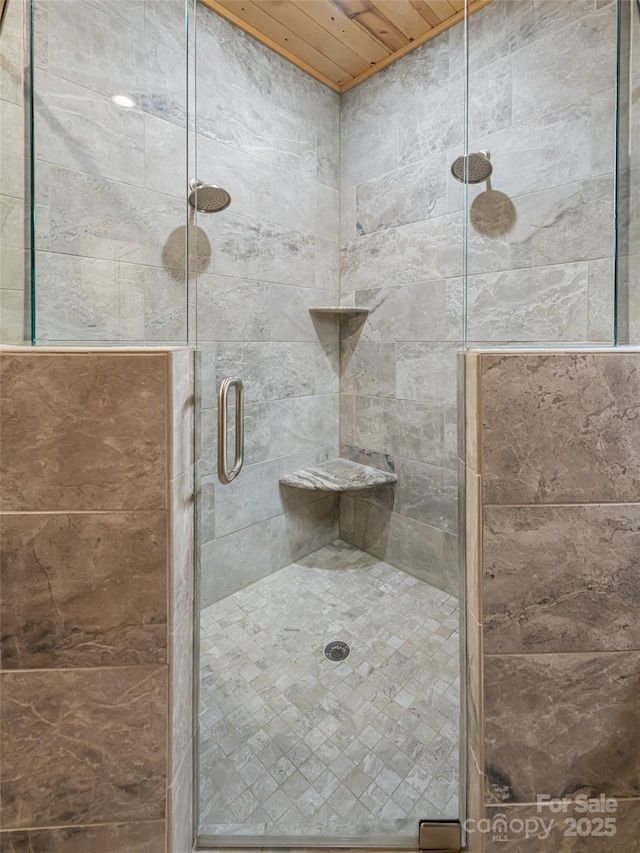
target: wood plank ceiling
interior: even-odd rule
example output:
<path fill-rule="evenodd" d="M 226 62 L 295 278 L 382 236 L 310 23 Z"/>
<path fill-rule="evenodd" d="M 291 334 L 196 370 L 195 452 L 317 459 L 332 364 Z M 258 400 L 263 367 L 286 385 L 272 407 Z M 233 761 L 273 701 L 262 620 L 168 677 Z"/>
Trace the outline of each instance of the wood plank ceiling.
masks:
<path fill-rule="evenodd" d="M 462 20 L 465 14 L 465 0 L 199 0 L 204 4 L 326 85 L 338 92 L 346 91 Z M 469 0 L 469 15 L 488 4 L 492 0 Z"/>

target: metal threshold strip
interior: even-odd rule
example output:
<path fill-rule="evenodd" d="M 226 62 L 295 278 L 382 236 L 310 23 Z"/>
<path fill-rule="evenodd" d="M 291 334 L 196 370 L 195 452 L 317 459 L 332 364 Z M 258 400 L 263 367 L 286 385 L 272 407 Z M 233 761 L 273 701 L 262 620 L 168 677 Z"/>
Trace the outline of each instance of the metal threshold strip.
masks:
<path fill-rule="evenodd" d="M 237 835 L 215 836 L 203 834 L 198 836 L 196 850 L 211 850 L 219 847 L 240 849 L 244 847 L 261 848 L 288 848 L 293 850 L 300 849 L 346 848 L 365 850 L 400 850 L 425 851 L 429 853 L 458 853 L 463 849 L 461 824 L 457 821 L 420 821 L 419 826 L 418 839 L 413 835 L 400 836 L 391 839 L 387 836 L 348 836 L 325 838 L 314 838 L 307 836 L 247 836 Z"/>
<path fill-rule="evenodd" d="M 287 848 L 291 850 L 312 849 L 331 849 L 340 848 L 368 850 L 404 850 L 418 851 L 415 834 L 397 837 L 391 840 L 388 836 L 380 837 L 349 836 L 322 838 L 303 836 L 243 836 L 239 835 L 231 836 L 216 836 L 201 834 L 197 840 L 196 850 L 214 850 L 218 848 L 242 848 L 249 847 L 253 849 L 260 848 Z"/>

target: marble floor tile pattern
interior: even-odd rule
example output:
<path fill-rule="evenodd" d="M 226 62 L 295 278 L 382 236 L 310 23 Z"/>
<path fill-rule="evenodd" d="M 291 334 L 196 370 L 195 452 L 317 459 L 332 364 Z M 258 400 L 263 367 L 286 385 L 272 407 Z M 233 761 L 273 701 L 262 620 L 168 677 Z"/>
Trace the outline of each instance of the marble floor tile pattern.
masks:
<path fill-rule="evenodd" d="M 309 837 L 371 837 L 416 840 L 419 820 L 458 817 L 459 660 L 458 601 L 451 596 L 339 540 L 204 609 L 201 618 L 200 774 L 201 796 L 200 834 L 211 836 Z M 323 657 L 324 646 L 332 640 L 345 640 L 351 647 L 349 658 L 336 664 Z"/>

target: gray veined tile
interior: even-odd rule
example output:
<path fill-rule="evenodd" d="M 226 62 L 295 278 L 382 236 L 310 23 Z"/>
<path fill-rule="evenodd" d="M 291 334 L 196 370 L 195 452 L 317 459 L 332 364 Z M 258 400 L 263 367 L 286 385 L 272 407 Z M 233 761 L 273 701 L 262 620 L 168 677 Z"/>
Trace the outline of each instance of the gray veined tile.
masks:
<path fill-rule="evenodd" d="M 313 234 L 329 240 L 336 240 L 338 234 L 339 200 L 338 190 L 324 185 L 313 178 L 287 170 L 276 168 L 274 174 L 274 193 L 271 199 L 271 209 L 270 220 L 280 225 Z"/>
<path fill-rule="evenodd" d="M 458 473 L 452 470 L 397 457 L 395 461 L 395 469 L 398 479 L 397 484 L 391 488 L 375 490 L 367 494 L 363 499 L 391 509 L 396 513 L 426 524 L 439 530 L 455 534 L 457 529 Z"/>
<path fill-rule="evenodd" d="M 496 60 L 469 76 L 469 133 L 471 137 L 484 136 L 510 126 L 512 119 L 512 61 L 510 55 Z"/>
<path fill-rule="evenodd" d="M 319 339 L 323 342 L 337 344 L 338 338 L 338 328 L 333 319 L 324 324 L 314 318 L 309 312 L 309 308 L 332 304 L 335 299 L 335 291 L 270 283 L 268 291 L 270 337 L 272 341 L 315 341 Z M 264 302 L 260 308 L 264 312 Z"/>
<path fill-rule="evenodd" d="M 317 164 L 317 180 L 321 183 L 332 187 L 338 190 L 340 183 L 340 146 L 339 139 L 330 131 L 318 128 L 316 132 Z"/>
<path fill-rule="evenodd" d="M 221 217 L 213 239 L 215 251 L 215 273 L 248 279 L 278 282 L 306 286 L 315 280 L 315 240 L 313 236 L 272 224 L 264 223 L 254 219 L 228 214 Z"/>
<path fill-rule="evenodd" d="M 515 342 L 531 342 L 584 341 L 587 328 L 587 263 L 572 263 L 470 276 L 468 287 L 468 336 L 470 341 Z"/>
<path fill-rule="evenodd" d="M 422 97 L 413 105 L 402 110 L 397 116 L 398 130 L 398 161 L 400 166 L 413 163 L 462 143 L 464 130 L 464 88 L 461 80 L 446 86 L 440 86 L 433 90 L 425 90 Z"/>
<path fill-rule="evenodd" d="M 134 269 L 145 270 L 127 264 L 122 270 L 111 260 L 89 258 L 70 254 L 38 253 L 38 309 L 37 318 L 39 339 L 53 341 L 145 341 L 144 300 L 144 283 L 128 274 Z"/>
<path fill-rule="evenodd" d="M 337 349 L 325 350 L 319 342 L 255 342 L 245 343 L 227 342 L 218 344 L 216 371 L 218 383 L 226 376 L 240 375 L 244 381 L 246 403 L 319 394 L 337 393 L 337 362 L 338 356 Z"/>
<path fill-rule="evenodd" d="M 144 186 L 148 189 L 161 193 L 172 195 L 184 200 L 188 185 L 187 166 L 187 134 L 184 128 L 153 115 L 147 114 L 144 117 Z"/>
<path fill-rule="evenodd" d="M 272 84 L 271 99 L 273 103 L 300 119 L 335 135 L 339 133 L 340 96 L 299 69 L 272 51 L 266 50 L 271 66 L 271 78 Z"/>
<path fill-rule="evenodd" d="M 408 54 L 402 62 L 394 63 L 367 80 L 358 87 L 357 104 L 358 129 L 363 130 L 374 124 L 387 122 L 391 114 L 419 100 L 428 89 L 447 80 L 449 75 L 449 33 L 445 32 L 438 38 L 431 41 L 421 50 Z"/>
<path fill-rule="evenodd" d="M 344 243 L 357 237 L 356 224 L 356 186 L 346 188 L 340 188 L 340 242 Z"/>
<path fill-rule="evenodd" d="M 341 191 L 357 184 L 374 179 L 380 175 L 394 171 L 398 165 L 397 118 L 394 114 L 385 121 L 363 130 L 344 135 L 341 140 L 340 155 L 341 179 L 340 183 Z"/>
<path fill-rule="evenodd" d="M 23 107 L 0 99 L 0 128 L 2 132 L 2 167 L 0 171 L 0 194 L 16 198 L 24 198 L 24 148 L 25 144 L 24 135 Z"/>
<path fill-rule="evenodd" d="M 367 235 L 359 236 L 342 246 L 340 272 L 341 290 L 350 291 L 371 287 L 383 283 L 388 285 L 396 283 L 398 275 L 397 262 L 397 228 Z"/>
<path fill-rule="evenodd" d="M 26 250 L 22 247 L 17 247 L 5 245 L 0 245 L 0 289 L 5 291 L 10 290 L 19 290 L 23 288 L 25 279 L 28 274 L 29 256 Z"/>
<path fill-rule="evenodd" d="M 51 210 L 51 249 L 56 252 L 175 268 L 185 265 L 184 247 L 175 257 L 171 250 L 183 246 L 180 242 L 180 226 L 184 221 L 184 201 L 96 176 L 51 166 L 50 206 Z"/>
<path fill-rule="evenodd" d="M 615 153 L 615 91 L 613 88 L 594 95 L 591 101 L 592 108 L 591 123 L 591 172 L 592 176 L 611 173 L 614 169 Z"/>
<path fill-rule="evenodd" d="M 140 5 L 144 7 L 144 28 L 145 38 L 153 42 L 163 43 L 176 53 L 187 51 L 187 26 L 184 0 L 141 0 Z M 107 8 L 114 6 L 131 6 L 136 4 L 123 3 L 108 4 Z M 133 18 L 132 9 L 130 8 L 125 11 L 129 17 Z M 139 17 L 135 15 L 136 23 L 133 25 L 139 27 Z"/>
<path fill-rule="evenodd" d="M 25 323 L 25 298 L 23 289 L 18 290 L 0 289 L 0 328 L 2 335 L 2 340 L 14 344 L 23 344 L 25 341 L 25 335 L 24 331 Z"/>
<path fill-rule="evenodd" d="M 265 221 L 271 221 L 272 215 L 275 180 L 273 164 L 258 157 L 203 134 L 199 133 L 196 140 L 199 176 L 204 182 L 224 187 L 231 195 L 231 210 L 236 214 L 253 217 Z M 198 225 L 213 237 L 218 217 L 198 216 Z"/>
<path fill-rule="evenodd" d="M 166 43 L 144 42 L 142 61 L 142 77 L 139 92 L 131 96 L 143 110 L 178 125 L 184 129 L 187 120 L 192 127 L 195 114 L 194 93 L 188 90 L 186 45 L 183 49 L 173 50 Z"/>
<path fill-rule="evenodd" d="M 506 56 L 512 49 L 513 42 L 507 26 L 507 17 L 510 6 L 519 4 L 492 2 L 469 19 L 468 34 L 466 36 L 464 26 L 453 27 L 449 32 L 450 42 L 450 71 L 451 79 L 460 79 L 465 75 L 465 58 L 468 51 L 468 67 L 472 74 L 499 58 Z M 468 38 L 468 48 L 465 48 L 465 38 Z"/>
<path fill-rule="evenodd" d="M 323 290 L 330 290 L 334 292 L 334 296 L 337 300 L 339 285 L 340 247 L 338 241 L 334 239 L 330 240 L 320 236 L 315 237 L 315 278 L 309 283 L 304 280 L 300 280 L 301 286 L 314 286 Z"/>
<path fill-rule="evenodd" d="M 24 99 L 23 73 L 25 65 L 23 53 L 24 49 L 23 39 L 24 27 L 24 5 L 20 3 L 15 3 L 12 8 L 7 7 L 3 24 L 3 38 L 0 47 L 0 58 L 3 71 L 0 81 L 0 100 L 7 101 L 17 105 L 22 104 Z"/>
<path fill-rule="evenodd" d="M 503 192 L 512 198 L 528 193 L 586 179 L 590 176 L 591 99 L 586 99 L 558 109 L 551 108 L 543 114 L 517 123 L 489 135 L 470 139 L 471 150 L 489 149 L 493 168 L 491 180 L 492 189 Z"/>
<path fill-rule="evenodd" d="M 357 445 L 382 454 L 389 454 L 441 466 L 444 460 L 444 407 L 424 402 L 391 399 L 379 397 L 356 397 L 355 420 L 355 437 Z"/>
<path fill-rule="evenodd" d="M 145 0 L 132 0 L 132 2 L 123 2 L 120 0 L 104 5 L 97 0 L 87 0 L 88 4 L 95 7 L 108 14 L 120 23 L 124 23 L 128 26 L 140 32 L 144 31 L 146 22 L 144 14 L 148 11 L 146 7 L 154 5 L 154 0 L 150 3 Z M 169 8 L 178 4 L 175 0 L 169 0 L 165 5 Z"/>
<path fill-rule="evenodd" d="M 371 342 L 363 341 L 352 344 L 348 338 L 341 344 L 340 373 L 340 390 L 348 394 L 371 396 L 391 397 L 395 396 L 396 378 L 395 344 L 391 343 Z"/>
<path fill-rule="evenodd" d="M 398 278 L 400 282 L 431 281 L 462 275 L 463 255 L 463 242 L 462 238 L 463 222 L 461 214 L 452 213 L 397 228 Z"/>
<path fill-rule="evenodd" d="M 264 97 L 252 94 L 229 80 L 220 80 L 217 88 L 215 136 L 218 140 L 293 172 L 316 178 L 318 170 L 316 128 L 273 105 Z"/>
<path fill-rule="evenodd" d="M 517 215 L 516 222 L 509 236 L 512 266 L 516 268 L 573 262 L 613 256 L 613 235 L 612 231 L 614 196 L 613 174 L 596 179 L 565 185 L 515 199 L 514 204 Z"/>
<path fill-rule="evenodd" d="M 328 395 L 317 394 L 288 400 L 274 401 L 268 405 L 271 429 L 271 451 L 274 457 L 289 457 L 293 454 L 314 450 L 330 445 L 336 445 L 338 438 L 338 400 L 337 393 Z M 297 468 L 289 467 L 284 459 L 283 463 L 288 469 L 280 473 L 290 473 Z"/>
<path fill-rule="evenodd" d="M 218 15 L 212 14 L 197 7 L 198 40 L 203 42 L 212 53 L 211 61 L 218 74 L 246 91 L 249 95 L 270 96 L 272 88 L 270 51 L 262 45 L 258 44 L 244 32 Z"/>
<path fill-rule="evenodd" d="M 537 39 L 513 55 L 513 121 L 520 121 L 551 110 L 574 103 L 612 86 L 616 73 L 615 50 L 616 15 L 614 6 L 609 5 L 583 18 L 567 27 L 550 32 L 546 37 Z M 589 56 L 589 74 L 585 73 L 583 63 L 574 61 L 576 56 Z"/>
<path fill-rule="evenodd" d="M 580 0 L 545 0 L 541 2 L 534 0 L 527 0 L 527 2 L 516 3 L 504 2 L 507 29 L 511 38 L 514 50 L 542 38 L 560 27 L 576 22 L 590 15 L 594 9 L 594 4 Z M 596 10 L 599 5 L 597 1 L 595 5 Z"/>
<path fill-rule="evenodd" d="M 614 262 L 612 258 L 589 261 L 588 266 L 588 316 L 587 341 L 599 341 L 610 345 L 613 341 L 613 329 L 615 313 L 614 302 L 615 297 L 614 286 Z"/>
<path fill-rule="evenodd" d="M 462 317 L 461 281 L 452 279 L 448 281 L 432 281 L 416 282 L 398 287 L 384 287 L 368 290 L 357 290 L 356 303 L 368 308 L 369 312 L 360 334 L 361 341 L 400 342 L 412 341 L 425 342 L 460 338 Z"/>
<path fill-rule="evenodd" d="M 375 180 L 360 184 L 356 187 L 356 229 L 358 233 L 365 234 L 439 216 L 447 212 L 447 175 L 445 155 L 440 154 L 423 161 L 398 169 Z"/>
<path fill-rule="evenodd" d="M 113 17 L 100 8 L 78 0 L 58 0 L 47 5 L 48 19 L 48 37 L 49 71 L 67 79 L 80 80 L 89 88 L 107 95 L 121 94 L 136 98 L 147 93 L 144 86 L 146 73 L 144 48 L 138 40 L 131 38 L 130 24 Z"/>
<path fill-rule="evenodd" d="M 25 209 L 23 199 L 4 195 L 0 195 L 0 233 L 2 237 L 2 249 L 9 247 L 16 248 L 24 248 L 25 244 L 25 229 L 24 225 Z"/>
<path fill-rule="evenodd" d="M 198 278 L 197 309 L 198 315 L 198 339 L 205 341 L 269 341 L 270 333 L 269 315 L 265 310 L 269 284 L 224 276 L 201 274 Z"/>
<path fill-rule="evenodd" d="M 186 274 L 184 270 L 175 270 L 118 263 L 117 268 L 117 281 L 119 288 L 126 292 L 130 290 L 134 293 L 141 291 L 144 302 L 144 340 L 177 345 L 186 344 L 188 339 L 187 318 L 187 288 L 185 280 Z"/>
<path fill-rule="evenodd" d="M 396 397 L 401 398 L 453 405 L 457 404 L 457 357 L 461 345 L 453 343 L 434 343 L 419 341 L 398 344 L 396 348 Z"/>

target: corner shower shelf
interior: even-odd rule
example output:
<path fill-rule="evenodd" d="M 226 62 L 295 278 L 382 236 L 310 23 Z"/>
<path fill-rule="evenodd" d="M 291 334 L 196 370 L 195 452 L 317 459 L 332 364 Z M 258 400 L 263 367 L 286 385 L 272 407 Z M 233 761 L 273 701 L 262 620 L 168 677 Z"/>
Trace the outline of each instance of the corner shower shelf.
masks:
<path fill-rule="evenodd" d="M 296 471 L 280 478 L 281 484 L 300 489 L 336 492 L 343 492 L 353 490 L 371 489 L 381 485 L 397 482 L 397 475 L 344 459 L 339 458 L 316 466 Z"/>
<path fill-rule="evenodd" d="M 352 307 L 330 306 L 328 307 L 314 307 L 308 309 L 310 314 L 329 315 L 339 317 L 346 317 L 361 314 L 365 315 L 369 313 L 369 309 L 361 307 Z"/>

